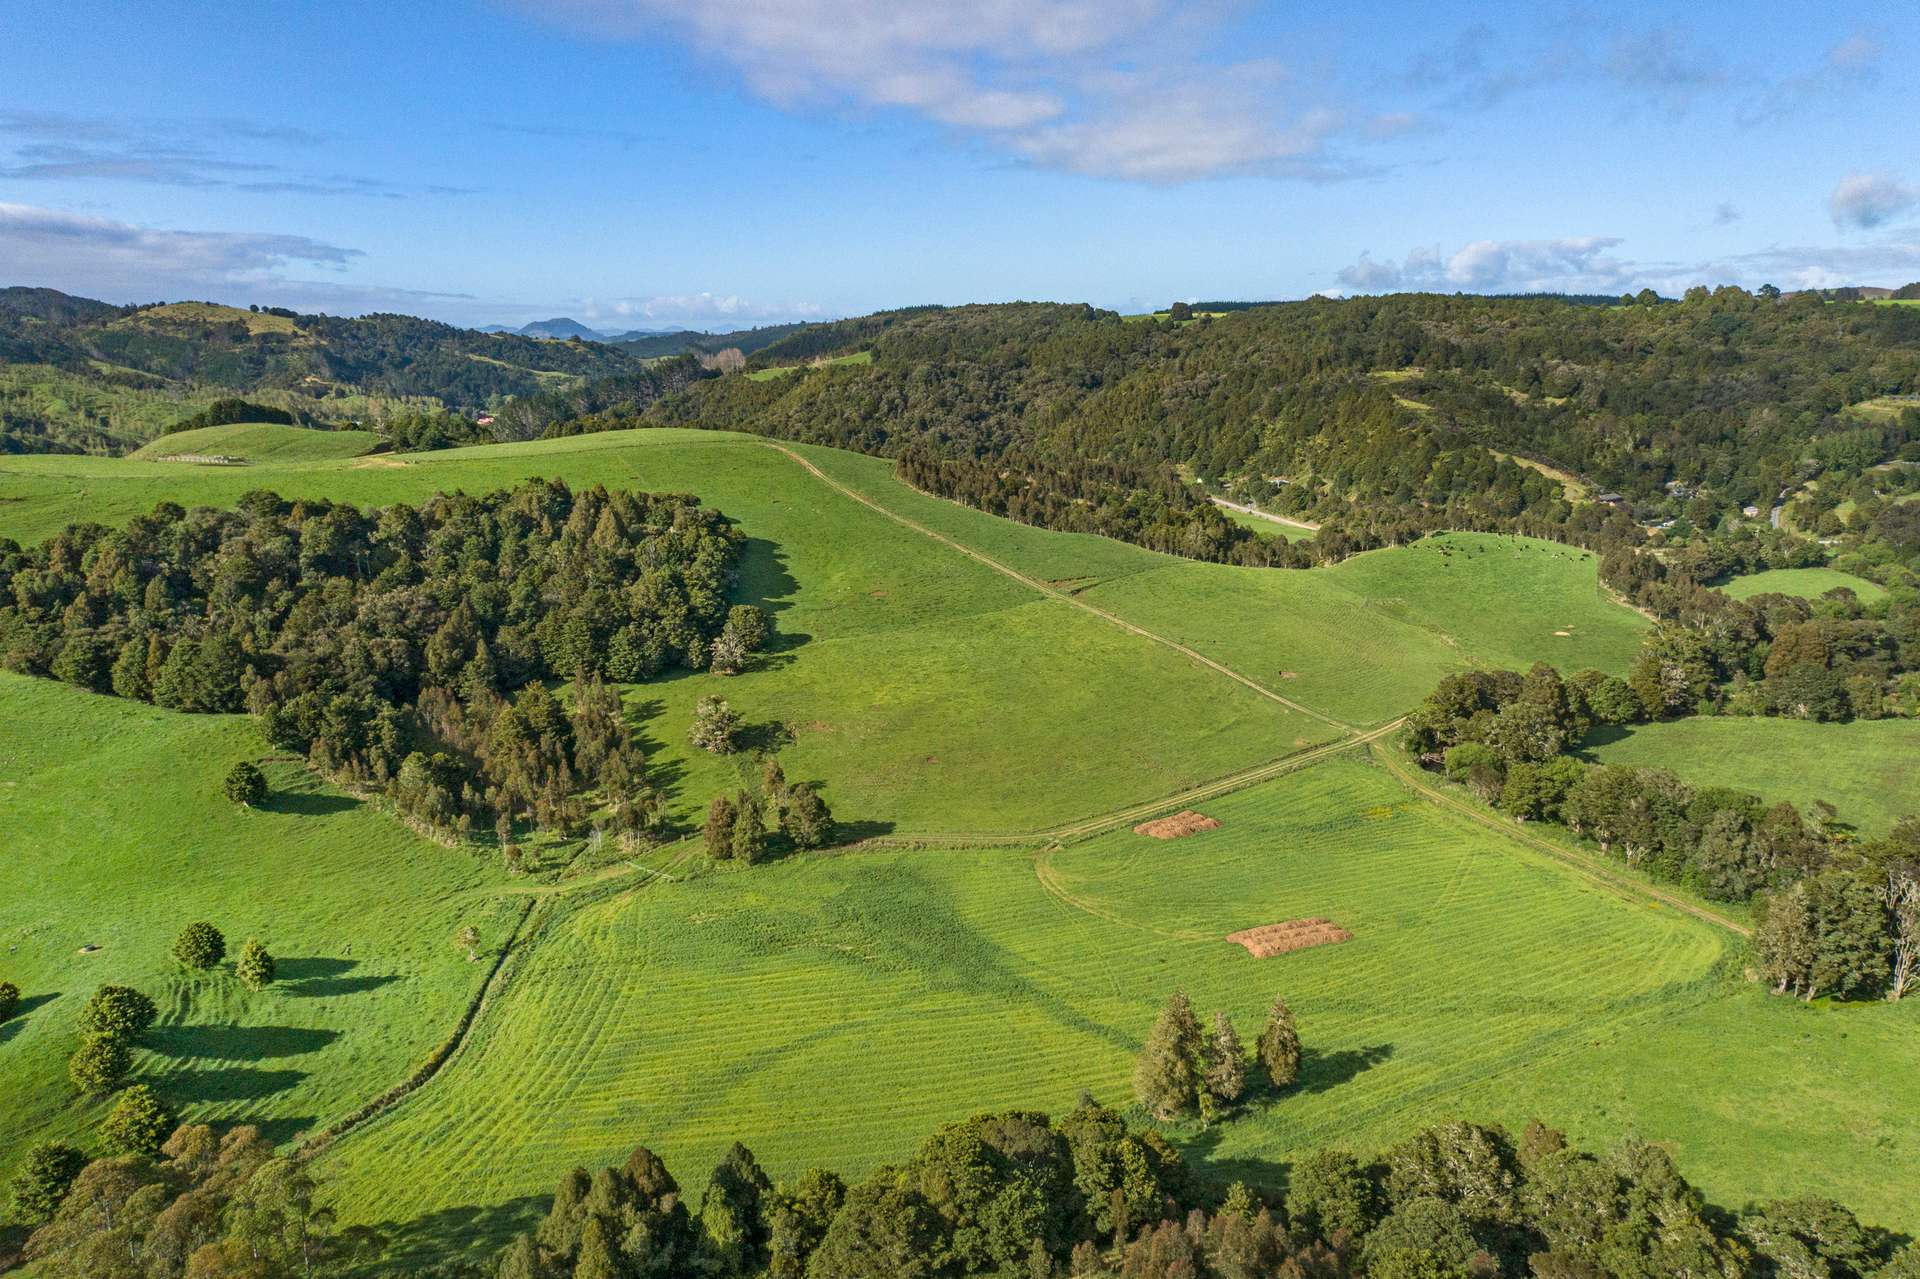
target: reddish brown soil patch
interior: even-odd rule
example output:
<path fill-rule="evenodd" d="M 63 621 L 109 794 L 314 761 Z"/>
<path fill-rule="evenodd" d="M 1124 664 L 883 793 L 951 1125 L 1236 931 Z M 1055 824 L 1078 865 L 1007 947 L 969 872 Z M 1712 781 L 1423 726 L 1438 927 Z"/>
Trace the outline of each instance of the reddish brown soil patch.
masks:
<path fill-rule="evenodd" d="M 1321 945 L 1337 943 L 1351 939 L 1352 934 L 1329 920 L 1315 917 L 1288 921 L 1242 930 L 1228 935 L 1226 940 L 1240 944 L 1255 958 L 1266 958 Z"/>
<path fill-rule="evenodd" d="M 1176 814 L 1134 826 L 1134 833 L 1161 839 L 1174 839 L 1217 828 L 1222 824 L 1217 820 L 1191 810 L 1184 810 Z"/>

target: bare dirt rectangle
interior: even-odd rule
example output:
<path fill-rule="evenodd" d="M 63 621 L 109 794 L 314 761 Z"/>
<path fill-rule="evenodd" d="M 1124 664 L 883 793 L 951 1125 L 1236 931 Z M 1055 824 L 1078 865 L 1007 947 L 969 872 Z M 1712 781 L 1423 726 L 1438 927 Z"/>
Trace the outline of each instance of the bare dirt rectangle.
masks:
<path fill-rule="evenodd" d="M 1254 927 L 1227 935 L 1226 940 L 1239 944 L 1256 958 L 1266 958 L 1317 946 L 1342 942 L 1351 939 L 1352 934 L 1327 919 L 1314 917 Z"/>

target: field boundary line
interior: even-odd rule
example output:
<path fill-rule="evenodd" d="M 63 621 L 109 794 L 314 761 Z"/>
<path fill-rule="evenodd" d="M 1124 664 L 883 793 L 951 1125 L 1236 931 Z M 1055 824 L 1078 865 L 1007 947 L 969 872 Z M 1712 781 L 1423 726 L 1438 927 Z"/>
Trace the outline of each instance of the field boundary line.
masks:
<path fill-rule="evenodd" d="M 306 1160 L 323 1153 L 341 1138 L 383 1115 L 430 1082 L 457 1056 L 499 985 L 508 958 L 514 953 L 523 932 L 538 903 L 536 899 L 529 898 L 505 944 L 501 948 L 487 976 L 466 1008 L 452 1033 L 406 1079 L 299 1144 L 292 1153 L 295 1160 Z"/>
<path fill-rule="evenodd" d="M 1059 826 L 1022 832 L 930 832 L 875 836 L 834 848 L 835 853 L 888 849 L 1017 847 L 1041 843 L 1058 845 L 1088 839 L 1171 810 L 1218 797 L 1270 780 L 1352 749 L 1369 744 L 1401 727 L 1404 717 L 1358 734 L 1344 737 L 1236 771 L 1157 798 L 1110 810 Z"/>
<path fill-rule="evenodd" d="M 1409 790 L 1485 828 L 1491 829 L 1578 872 L 1594 882 L 1663 903 L 1693 917 L 1745 937 L 1752 937 L 1752 930 L 1725 915 L 1620 873 L 1609 864 L 1485 813 L 1468 803 L 1445 793 L 1421 780 L 1400 759 L 1370 743 L 1371 753 Z"/>
<path fill-rule="evenodd" d="M 1022 572 L 990 556 L 895 511 L 830 476 L 811 461 L 781 443 L 763 439 L 762 446 L 784 454 L 827 487 L 909 529 L 952 549 L 1048 598 L 1073 606 L 1125 631 L 1172 649 L 1198 664 L 1239 683 L 1271 701 L 1337 729 L 1353 732 L 1357 726 L 1324 714 L 1285 697 L 1257 681 L 1189 647 L 1122 618 Z"/>

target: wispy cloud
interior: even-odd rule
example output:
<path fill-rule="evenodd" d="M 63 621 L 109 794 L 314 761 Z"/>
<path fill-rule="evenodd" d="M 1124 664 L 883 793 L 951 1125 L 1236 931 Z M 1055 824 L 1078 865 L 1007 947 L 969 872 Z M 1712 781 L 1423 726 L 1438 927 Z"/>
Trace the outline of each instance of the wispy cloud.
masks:
<path fill-rule="evenodd" d="M 1872 229 L 1897 220 L 1920 205 L 1920 186 L 1903 182 L 1892 175 L 1883 173 L 1853 173 L 1842 178 L 1828 199 L 1829 210 L 1835 224 L 1843 228 Z"/>
<path fill-rule="evenodd" d="M 399 199 L 418 194 L 449 194 L 452 189 L 406 186 L 363 176 L 321 173 L 285 162 L 286 151 L 309 152 L 332 140 L 328 135 L 304 129 L 223 117 L 188 120 L 94 117 L 20 109 L 0 110 L 0 179 L 52 182 L 106 180 L 195 188 L 223 188 L 259 194 L 292 194 Z"/>
<path fill-rule="evenodd" d="M 360 251 L 297 235 L 257 232 L 165 230 L 31 205 L 0 203 L 0 277 L 10 281 L 42 283 L 106 298 L 208 297 L 239 284 L 271 284 L 289 267 L 339 271 L 361 256 Z"/>
<path fill-rule="evenodd" d="M 1684 23 L 1638 28 L 1577 17 L 1556 24 L 1550 38 L 1530 43 L 1521 35 L 1483 23 L 1471 24 L 1451 40 L 1414 56 L 1398 78 L 1401 87 L 1432 96 L 1438 108 L 1458 110 L 1488 110 L 1518 95 L 1584 83 L 1611 90 L 1623 106 L 1643 108 L 1677 120 L 1711 98 L 1731 103 L 1736 120 L 1750 126 L 1771 123 L 1809 106 L 1839 98 L 1875 83 L 1884 50 L 1870 37 L 1855 33 L 1824 50 L 1803 70 L 1778 73 L 1736 70 Z"/>
<path fill-rule="evenodd" d="M 750 91 L 781 106 L 833 106 L 905 111 L 987 147 L 1043 168 L 1153 183 L 1177 183 L 1230 174 L 1269 174 L 1321 179 L 1349 176 L 1367 168 L 1335 153 L 1340 139 L 1365 140 L 1377 117 L 1350 118 L 1329 95 L 1273 59 L 1223 56 L 1208 35 L 1228 7 L 1215 2 L 1178 12 L 1168 0 L 984 0 L 964 5 L 945 0 L 748 0 L 723 6 L 695 0 L 520 0 L 527 8 L 607 39 L 676 35 L 738 71 Z"/>
<path fill-rule="evenodd" d="M 1345 291 L 1368 293 L 1403 291 L 1518 292 L 1609 292 L 1618 290 L 1631 276 L 1631 267 L 1609 253 L 1623 242 L 1619 237 L 1585 236 L 1543 240 L 1479 240 L 1444 256 L 1438 248 L 1415 248 L 1400 262 L 1376 260 L 1366 253 L 1336 276 Z"/>

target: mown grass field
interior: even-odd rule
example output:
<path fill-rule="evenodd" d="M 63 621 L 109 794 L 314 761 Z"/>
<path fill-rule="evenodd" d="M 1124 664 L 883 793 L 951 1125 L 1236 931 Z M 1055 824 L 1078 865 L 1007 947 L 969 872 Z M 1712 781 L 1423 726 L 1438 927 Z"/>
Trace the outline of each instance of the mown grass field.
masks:
<path fill-rule="evenodd" d="M 1133 1056 L 1167 993 L 1184 986 L 1202 1011 L 1227 1008 L 1250 1040 L 1273 994 L 1286 993 L 1309 1046 L 1302 1088 L 1282 1098 L 1260 1097 L 1229 1123 L 1174 1134 L 1224 1176 L 1277 1173 L 1275 1165 L 1325 1142 L 1371 1150 L 1438 1116 L 1465 1113 L 1515 1124 L 1546 1113 L 1592 1143 L 1637 1131 L 1669 1140 L 1686 1172 L 1721 1199 L 1812 1190 L 1838 1194 L 1888 1224 L 1918 1224 L 1903 1188 L 1905 1145 L 1920 1136 L 1912 1079 L 1896 1066 L 1919 1024 L 1910 1008 L 1800 1009 L 1729 984 L 1731 933 L 1597 886 L 1412 796 L 1382 770 L 1350 755 L 1206 805 L 1221 829 L 1167 843 L 1121 831 L 1060 852 L 902 852 L 805 859 L 638 888 L 579 906 L 519 960 L 467 1049 L 436 1083 L 342 1143 L 325 1161 L 347 1219 L 423 1225 L 436 1242 L 508 1229 L 568 1166 L 612 1161 L 637 1141 L 661 1151 L 684 1183 L 697 1183 L 731 1140 L 743 1139 L 779 1177 L 822 1163 L 856 1174 L 903 1155 L 937 1123 L 989 1106 L 1069 1107 L 1081 1088 L 1126 1103 Z M 1313 915 L 1330 917 L 1356 934 L 1346 943 L 1258 961 L 1222 937 L 1241 927 Z M 1881 1069 L 1895 1075 L 1863 1098 L 1835 1080 Z M 1732 1138 L 1742 1106 L 1763 1115 L 1757 1141 Z"/>
<path fill-rule="evenodd" d="M 0 977 L 20 985 L 26 1010 L 0 1027 L 0 1176 L 8 1175 L 31 1141 L 58 1136 L 88 1147 L 111 1102 L 81 1101 L 65 1075 L 81 1006 L 100 984 L 130 984 L 156 1000 L 161 1015 L 135 1062 L 135 1075 L 195 1120 L 261 1122 L 278 1141 L 353 1109 L 400 1079 L 447 1036 L 488 965 L 470 964 L 452 943 L 456 930 L 471 922 L 491 946 L 504 942 L 515 908 L 490 892 L 498 878 L 482 855 L 421 841 L 389 817 L 323 785 L 298 763 L 267 763 L 270 798 L 257 810 L 238 809 L 220 794 L 220 782 L 234 761 L 263 758 L 266 748 L 245 716 L 186 716 L 13 674 L 0 674 L 0 820 L 8 889 L 0 898 Z M 213 922 L 227 937 L 230 963 L 221 972 L 188 974 L 169 959 L 171 943 L 186 923 Z M 231 959 L 247 936 L 258 936 L 279 960 L 279 983 L 251 994 L 231 975 Z"/>
<path fill-rule="evenodd" d="M 1830 724 L 1772 718 L 1701 717 L 1642 725 L 1590 748 L 1591 756 L 1603 762 L 1667 768 L 1696 785 L 1722 785 L 1755 792 L 1771 800 L 1787 799 L 1809 812 L 1819 800 L 1834 804 L 1841 818 L 1868 834 L 1883 834 L 1902 816 L 1920 814 L 1920 720 L 1885 720 Z"/>
<path fill-rule="evenodd" d="M 1815 599 L 1838 586 L 1854 590 L 1864 604 L 1886 597 L 1887 591 L 1877 584 L 1862 578 L 1830 568 L 1776 569 L 1735 577 L 1719 588 L 1729 595 L 1742 601 L 1767 592 Z"/>
<path fill-rule="evenodd" d="M 376 432 L 354 430 L 326 431 L 274 423 L 237 423 L 172 433 L 149 442 L 130 456 L 144 461 L 164 461 L 180 455 L 227 456 L 254 462 L 301 462 L 355 458 L 371 452 L 384 442 Z"/>

